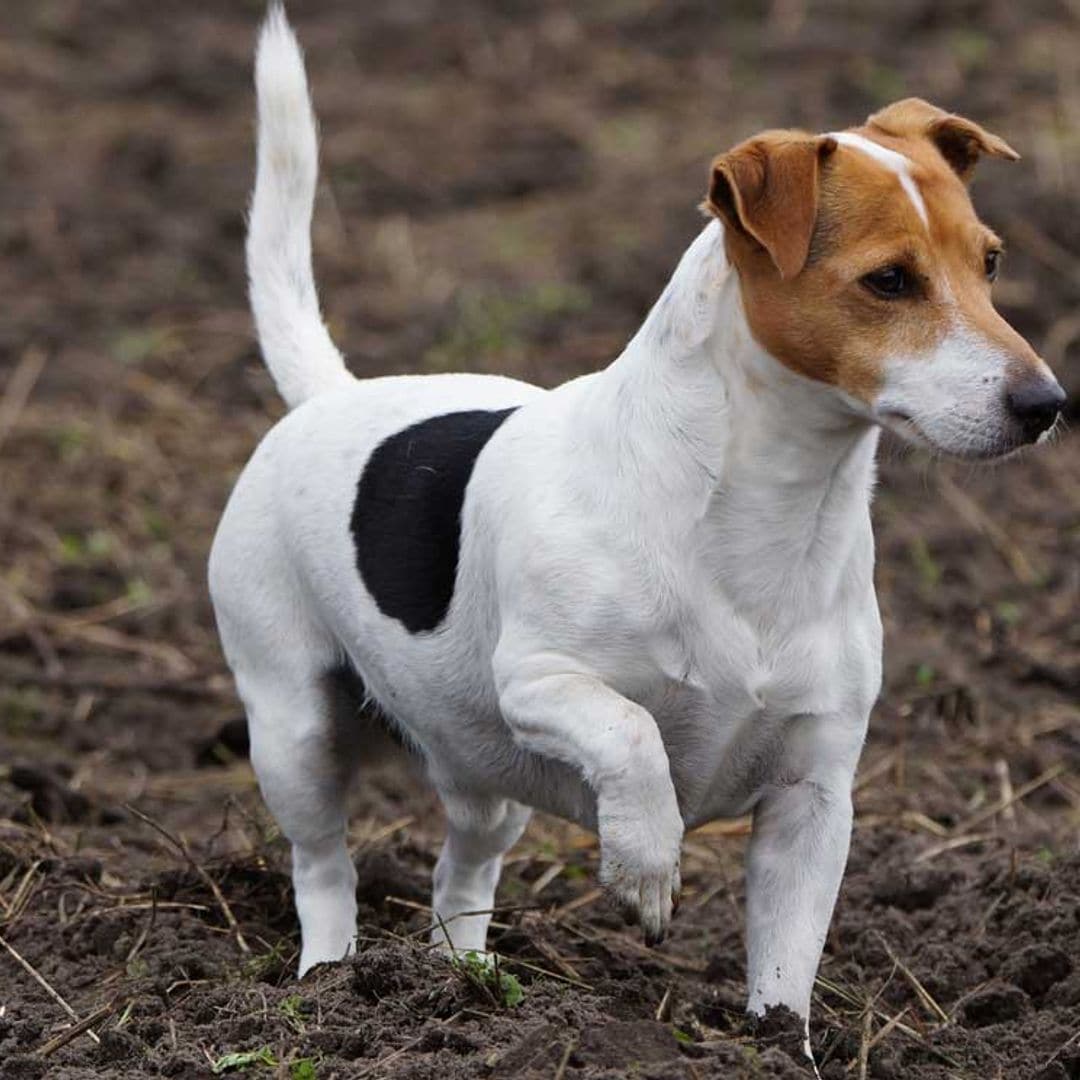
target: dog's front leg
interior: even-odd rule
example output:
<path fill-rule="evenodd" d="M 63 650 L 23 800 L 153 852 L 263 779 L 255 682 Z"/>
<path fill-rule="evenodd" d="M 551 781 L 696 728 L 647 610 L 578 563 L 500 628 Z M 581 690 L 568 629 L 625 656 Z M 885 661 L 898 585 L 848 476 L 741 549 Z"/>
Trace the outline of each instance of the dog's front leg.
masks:
<path fill-rule="evenodd" d="M 767 789 L 756 806 L 747 863 L 748 1011 L 760 1016 L 773 1005 L 785 1005 L 804 1020 L 804 1050 L 813 1063 L 809 1040 L 809 1013 L 814 982 L 847 859 L 853 817 L 851 793 L 855 754 L 849 766 L 833 761 L 827 769 L 791 782 L 774 784 Z"/>
<path fill-rule="evenodd" d="M 769 789 L 756 806 L 747 866 L 748 1010 L 762 1015 L 769 1005 L 785 1005 L 804 1019 L 808 1019 L 812 989 L 846 861 L 852 821 L 851 790 L 807 780 Z"/>
<path fill-rule="evenodd" d="M 531 752 L 553 758 L 579 769 L 595 794 L 601 850 L 601 880 L 628 914 L 639 919 L 648 943 L 658 943 L 665 935 L 680 885 L 679 859 L 683 825 L 665 748 L 653 716 L 592 675 L 574 672 L 550 673 L 549 656 L 502 668 L 496 660 L 501 710 L 519 745 Z"/>
<path fill-rule="evenodd" d="M 847 859 L 852 826 L 852 785 L 868 722 L 868 709 L 856 708 L 846 712 L 794 717 L 787 727 L 783 754 L 772 780 L 762 792 L 754 810 L 752 835 L 747 857 L 748 1011 L 760 1015 L 771 1005 L 785 1005 L 808 1022 L 813 985 Z"/>

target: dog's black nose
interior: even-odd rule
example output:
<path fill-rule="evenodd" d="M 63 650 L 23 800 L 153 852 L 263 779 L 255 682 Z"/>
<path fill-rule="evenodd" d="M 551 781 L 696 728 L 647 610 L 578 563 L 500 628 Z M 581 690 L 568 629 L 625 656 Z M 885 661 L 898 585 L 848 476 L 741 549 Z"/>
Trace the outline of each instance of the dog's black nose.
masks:
<path fill-rule="evenodd" d="M 1007 393 L 1007 403 L 1012 416 L 1018 421 L 1026 441 L 1033 442 L 1054 424 L 1066 399 L 1066 394 L 1056 380 L 1032 379 L 1020 383 L 1010 388 Z"/>

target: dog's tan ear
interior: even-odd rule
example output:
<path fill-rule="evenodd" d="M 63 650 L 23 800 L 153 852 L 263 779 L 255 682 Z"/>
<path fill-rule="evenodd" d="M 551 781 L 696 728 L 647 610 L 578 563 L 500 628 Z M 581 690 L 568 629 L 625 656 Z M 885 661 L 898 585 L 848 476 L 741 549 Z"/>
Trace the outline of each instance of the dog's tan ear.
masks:
<path fill-rule="evenodd" d="M 969 119 L 948 113 L 918 98 L 909 98 L 897 102 L 874 114 L 868 118 L 867 124 L 889 135 L 900 137 L 925 137 L 931 140 L 950 166 L 963 181 L 968 181 L 981 155 L 986 154 L 1012 161 L 1019 160 L 1019 154 L 1003 140 Z"/>
<path fill-rule="evenodd" d="M 828 136 L 813 136 L 799 132 L 778 131 L 762 133 L 714 159 L 708 194 L 703 208 L 720 218 L 730 228 L 749 237 L 768 252 L 783 279 L 791 279 L 802 270 L 808 255 L 818 207 L 819 176 L 821 164 L 836 148 L 836 141 Z"/>

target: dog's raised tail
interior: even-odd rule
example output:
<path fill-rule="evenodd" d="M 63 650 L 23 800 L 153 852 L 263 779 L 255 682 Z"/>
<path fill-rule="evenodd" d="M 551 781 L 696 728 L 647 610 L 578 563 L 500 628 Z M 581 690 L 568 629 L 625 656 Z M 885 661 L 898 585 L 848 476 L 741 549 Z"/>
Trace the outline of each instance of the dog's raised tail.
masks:
<path fill-rule="evenodd" d="M 317 134 L 300 47 L 279 3 L 272 2 L 258 40 L 255 77 L 257 104 L 257 171 L 250 211 L 246 250 L 249 295 L 263 356 L 278 388 L 289 407 L 352 379 L 322 320 L 312 268 L 310 231 L 318 168 Z"/>

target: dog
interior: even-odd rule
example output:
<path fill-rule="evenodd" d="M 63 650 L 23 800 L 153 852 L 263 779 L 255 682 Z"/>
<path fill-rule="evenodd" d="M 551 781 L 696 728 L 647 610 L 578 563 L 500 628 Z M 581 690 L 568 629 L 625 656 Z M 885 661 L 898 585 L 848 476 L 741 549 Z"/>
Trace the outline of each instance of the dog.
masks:
<path fill-rule="evenodd" d="M 747 859 L 747 988 L 750 1013 L 783 1004 L 804 1019 L 850 845 L 853 778 L 882 674 L 882 630 L 874 588 L 870 505 L 880 429 L 947 456 L 990 460 L 1045 438 L 1065 399 L 1049 368 L 991 305 L 1003 245 L 975 215 L 965 184 L 981 155 L 1015 161 L 1016 151 L 974 122 L 910 98 L 880 110 L 858 128 L 825 134 L 769 130 L 714 159 L 703 207 L 709 217 L 641 327 L 611 366 L 548 391 L 497 375 L 446 374 L 358 380 L 349 374 L 319 314 L 309 237 L 317 170 L 317 136 L 300 49 L 280 7 L 271 7 L 256 49 L 257 169 L 247 244 L 250 296 L 263 356 L 290 411 L 264 438 L 236 484 L 213 542 L 208 577 L 223 648 L 249 719 L 252 760 L 265 801 L 292 846 L 295 901 L 303 934 L 299 973 L 355 950 L 357 875 L 346 846 L 346 793 L 363 750 L 356 704 L 372 703 L 421 757 L 446 810 L 448 833 L 433 874 L 434 941 L 447 950 L 483 950 L 502 860 L 536 807 L 599 833 L 602 884 L 655 944 L 665 937 L 679 891 L 683 831 L 717 818 L 754 815 Z"/>

